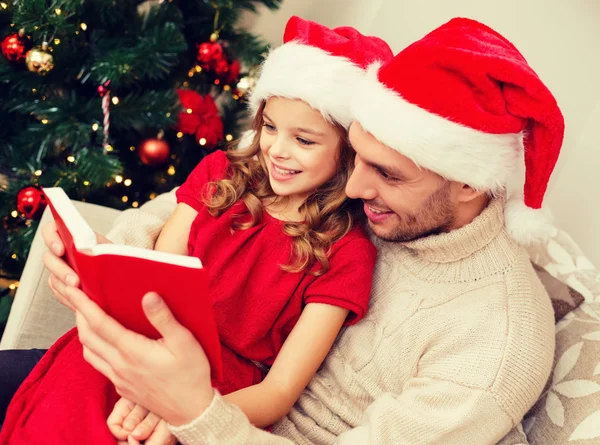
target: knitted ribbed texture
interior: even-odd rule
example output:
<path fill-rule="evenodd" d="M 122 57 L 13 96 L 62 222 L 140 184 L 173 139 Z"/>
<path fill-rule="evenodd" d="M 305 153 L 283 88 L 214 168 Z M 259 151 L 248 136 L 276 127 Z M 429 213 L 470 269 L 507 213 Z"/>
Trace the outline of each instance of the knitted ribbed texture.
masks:
<path fill-rule="evenodd" d="M 177 205 L 175 194 L 177 187 L 170 192 L 159 195 L 157 198 L 146 203 L 139 209 L 129 209 L 122 212 L 115 221 L 112 230 L 105 236 L 115 244 L 124 244 L 147 249 L 153 249 L 156 241 L 164 225 L 174 211 Z"/>
<path fill-rule="evenodd" d="M 504 227 L 503 198 L 492 201 L 486 210 L 470 224 L 458 230 L 408 243 L 377 242 L 379 253 L 374 279 L 370 311 L 363 320 L 342 332 L 328 357 L 290 413 L 272 429 L 279 437 L 252 427 L 240 410 L 230 405 L 217 395 L 209 409 L 199 418 L 187 425 L 171 429 L 183 445 L 242 444 L 309 444 L 480 445 L 496 443 L 517 423 L 538 398 L 550 373 L 554 348 L 553 315 L 550 301 L 532 268 L 525 252 L 508 235 Z M 122 215 L 117 233 L 122 240 L 133 240 L 139 245 L 152 245 L 157 230 L 148 214 L 131 212 Z M 155 221 L 162 220 L 163 207 L 159 207 Z"/>

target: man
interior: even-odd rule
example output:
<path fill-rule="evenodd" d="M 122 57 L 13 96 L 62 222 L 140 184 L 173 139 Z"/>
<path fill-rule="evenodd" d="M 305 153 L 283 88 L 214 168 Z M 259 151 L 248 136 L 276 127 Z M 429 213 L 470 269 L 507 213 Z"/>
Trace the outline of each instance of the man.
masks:
<path fill-rule="evenodd" d="M 291 412 L 268 433 L 252 427 L 238 408 L 225 402 L 210 386 L 208 366 L 199 346 L 172 317 L 167 307 L 155 296 L 146 296 L 145 309 L 150 320 L 164 336 L 163 343 L 146 344 L 114 322 L 74 288 L 65 293 L 79 313 L 80 334 L 91 364 L 112 379 L 121 393 L 169 421 L 170 431 L 184 444 L 492 444 L 497 442 L 516 425 L 538 398 L 551 371 L 554 348 L 554 324 L 550 301 L 532 268 L 525 250 L 515 241 L 528 242 L 550 230 L 539 209 L 562 142 L 564 121 L 553 97 L 512 44 L 491 29 L 468 19 L 454 19 L 402 51 L 390 63 L 372 69 L 357 90 L 349 138 L 357 153 L 356 168 L 347 186 L 348 197 L 363 199 L 369 224 L 379 251 L 370 309 L 365 319 L 345 331 Z M 506 201 L 504 189 L 524 145 L 526 170 L 524 197 Z M 140 236 L 136 242 L 151 243 L 153 239 L 125 222 L 132 217 L 124 214 L 113 236 L 123 241 L 125 234 Z M 153 363 L 149 350 L 171 358 L 168 366 Z M 141 221 L 143 213 L 129 213 Z"/>

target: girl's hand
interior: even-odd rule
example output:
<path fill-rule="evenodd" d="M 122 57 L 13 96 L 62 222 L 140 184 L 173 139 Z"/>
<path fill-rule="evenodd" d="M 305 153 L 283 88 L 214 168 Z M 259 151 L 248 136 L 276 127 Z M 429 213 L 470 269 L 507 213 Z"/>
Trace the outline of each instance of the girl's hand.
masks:
<path fill-rule="evenodd" d="M 155 293 L 146 294 L 142 303 L 146 316 L 162 336 L 162 340 L 153 340 L 126 329 L 103 311 L 79 289 L 68 286 L 66 296 L 75 308 L 79 337 L 84 349 L 84 358 L 96 369 L 112 381 L 120 395 L 146 408 L 172 425 L 181 425 L 190 422 L 202 414 L 210 404 L 214 395 L 210 377 L 210 365 L 202 348 L 190 332 L 179 323 L 161 298 Z"/>
<path fill-rule="evenodd" d="M 42 226 L 42 235 L 44 242 L 49 250 L 44 254 L 43 261 L 50 273 L 48 284 L 58 301 L 72 310 L 75 310 L 65 295 L 66 286 L 78 287 L 80 283 L 77 274 L 67 264 L 61 257 L 65 254 L 65 250 L 64 245 L 59 235 L 54 221 L 50 221 Z M 96 234 L 98 243 L 110 243 L 110 241 L 101 235 Z"/>
<path fill-rule="evenodd" d="M 160 418 L 143 407 L 123 397 L 117 403 L 107 420 L 107 424 L 111 432 L 117 440 L 126 441 L 129 435 L 133 436 L 136 440 L 141 441 L 148 439 L 154 432 L 160 420 Z"/>

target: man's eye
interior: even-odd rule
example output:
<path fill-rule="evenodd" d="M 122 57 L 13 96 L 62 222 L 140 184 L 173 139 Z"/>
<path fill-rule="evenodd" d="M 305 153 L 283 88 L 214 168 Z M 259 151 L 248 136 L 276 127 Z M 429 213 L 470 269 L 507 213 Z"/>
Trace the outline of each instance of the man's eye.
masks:
<path fill-rule="evenodd" d="M 376 169 L 378 173 L 384 180 L 392 182 L 397 181 L 398 181 L 398 179 L 391 176 L 383 170 L 379 168 L 376 168 Z"/>
<path fill-rule="evenodd" d="M 379 168 L 376 169 L 378 173 L 381 177 L 385 179 L 389 179 L 390 177 L 386 172 Z"/>

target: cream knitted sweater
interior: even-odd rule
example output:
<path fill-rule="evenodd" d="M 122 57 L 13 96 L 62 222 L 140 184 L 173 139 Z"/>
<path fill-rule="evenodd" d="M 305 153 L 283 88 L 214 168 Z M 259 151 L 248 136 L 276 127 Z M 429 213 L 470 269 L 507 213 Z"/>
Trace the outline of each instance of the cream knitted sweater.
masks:
<path fill-rule="evenodd" d="M 495 444 L 518 422 L 538 398 L 550 374 L 554 351 L 554 319 L 550 300 L 531 266 L 526 252 L 511 239 L 504 228 L 503 199 L 496 199 L 470 224 L 458 230 L 408 243 L 392 243 L 375 240 L 379 252 L 369 312 L 363 320 L 343 331 L 321 368 L 289 414 L 275 425 L 271 434 L 253 427 L 240 410 L 216 395 L 209 409 L 191 424 L 170 428 L 183 445 L 241 444 L 313 444 L 476 445 Z M 169 206 L 155 201 L 152 207 L 123 214 L 109 238 L 150 247 L 159 229 L 147 222 L 167 219 L 161 212 Z"/>

